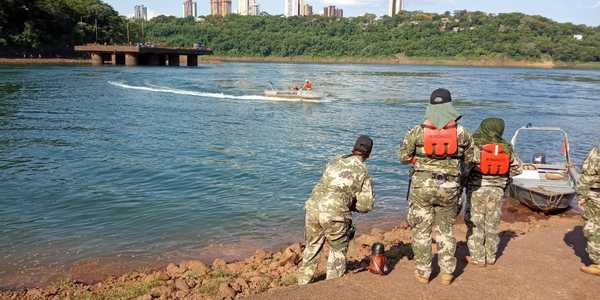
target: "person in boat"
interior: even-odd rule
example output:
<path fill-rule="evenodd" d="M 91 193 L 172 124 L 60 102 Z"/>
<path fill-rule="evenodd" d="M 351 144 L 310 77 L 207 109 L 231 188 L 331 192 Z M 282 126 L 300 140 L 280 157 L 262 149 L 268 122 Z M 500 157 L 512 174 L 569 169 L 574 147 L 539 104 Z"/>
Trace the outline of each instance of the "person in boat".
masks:
<path fill-rule="evenodd" d="M 503 138 L 505 126 L 504 120 L 497 118 L 487 118 L 481 122 L 480 126 L 473 135 L 474 146 L 473 167 L 469 173 L 467 184 L 467 203 L 464 217 L 467 228 L 467 243 L 470 254 L 467 259 L 471 264 L 482 267 L 496 264 L 496 254 L 499 242 L 498 230 L 501 216 L 503 198 L 511 177 L 516 176 L 522 173 L 521 164 L 513 154 L 512 145 Z"/>
<path fill-rule="evenodd" d="M 327 262 L 326 280 L 343 276 L 346 270 L 346 255 L 349 243 L 354 237 L 355 230 L 352 224 L 352 212 L 367 213 L 373 209 L 375 197 L 372 180 L 364 163 L 370 156 L 373 145 L 372 139 L 367 136 L 360 136 L 357 140 L 351 154 L 337 157 L 328 163 L 322 177 L 313 190 L 305 205 L 305 231 L 306 245 L 303 255 L 303 260 L 297 276 L 299 286 L 308 284 L 314 276 L 325 241 L 329 244 L 330 250 Z"/>
<path fill-rule="evenodd" d="M 307 91 L 311 91 L 313 88 L 312 82 L 308 80 L 305 80 L 303 87 L 303 90 Z"/>
<path fill-rule="evenodd" d="M 464 165 L 472 159 L 472 138 L 467 129 L 457 123 L 462 115 L 453 107 L 451 93 L 445 89 L 437 89 L 431 95 L 424 122 L 409 130 L 405 136 L 399 151 L 401 163 L 413 163 L 409 188 L 409 209 L 407 219 L 408 223 L 411 227 L 411 233 L 413 241 L 412 247 L 416 266 L 415 276 L 418 282 L 428 284 L 432 270 L 432 227 L 436 225 L 436 237 L 438 244 L 438 260 L 441 271 L 441 283 L 447 285 L 452 283 L 457 262 L 455 257 L 456 243 L 453 232 L 453 228 L 459 209 L 459 201 L 462 191 L 462 180 Z"/>
<path fill-rule="evenodd" d="M 600 276 L 600 144 L 591 150 L 584 162 L 582 168 L 582 172 L 577 184 L 577 192 L 580 206 L 584 209 L 583 217 L 585 221 L 583 230 L 587 243 L 586 249 L 593 264 L 581 267 L 581 271 L 590 274 Z"/>

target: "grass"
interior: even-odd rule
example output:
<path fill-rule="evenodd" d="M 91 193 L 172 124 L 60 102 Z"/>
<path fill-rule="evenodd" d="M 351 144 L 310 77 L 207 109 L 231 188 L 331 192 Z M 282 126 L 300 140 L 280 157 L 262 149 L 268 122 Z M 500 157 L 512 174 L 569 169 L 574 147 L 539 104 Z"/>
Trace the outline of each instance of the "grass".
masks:
<path fill-rule="evenodd" d="M 87 300 L 129 299 L 144 295 L 147 293 L 153 288 L 161 285 L 161 282 L 157 279 L 151 281 L 145 282 L 137 282 L 129 284 L 125 284 L 117 286 L 108 290 L 97 293 L 88 292 L 78 297 L 74 299 Z"/>
<path fill-rule="evenodd" d="M 281 284 L 284 286 L 288 286 L 295 285 L 297 282 L 297 278 L 295 274 L 289 274 L 281 279 Z"/>
<path fill-rule="evenodd" d="M 233 275 L 230 273 L 223 270 L 218 270 L 209 274 L 210 278 L 207 283 L 202 285 L 198 290 L 201 293 L 205 294 L 212 295 L 216 294 L 221 284 L 228 281 Z"/>

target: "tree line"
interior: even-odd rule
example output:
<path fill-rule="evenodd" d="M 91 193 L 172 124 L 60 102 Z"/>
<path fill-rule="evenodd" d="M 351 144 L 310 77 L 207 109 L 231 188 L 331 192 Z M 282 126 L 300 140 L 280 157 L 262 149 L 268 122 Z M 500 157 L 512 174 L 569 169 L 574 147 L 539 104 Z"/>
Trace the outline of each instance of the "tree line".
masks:
<path fill-rule="evenodd" d="M 45 56 L 61 54 L 70 55 L 74 45 L 92 42 L 107 43 L 147 42 L 167 46 L 189 47 L 198 42 L 213 49 L 215 54 L 227 56 L 308 56 L 391 57 L 396 56 L 444 58 L 478 58 L 483 57 L 537 60 L 574 61 L 587 62 L 600 61 L 600 28 L 568 23 L 559 23 L 540 16 L 531 16 L 519 13 L 509 13 L 494 15 L 481 12 L 458 11 L 441 14 L 418 12 L 405 12 L 393 17 L 379 17 L 369 14 L 360 17 L 340 18 L 318 16 L 285 18 L 281 16 L 210 16 L 197 19 L 160 16 L 146 22 L 128 20 L 116 12 L 113 8 L 99 0 L 0 0 L 0 55 L 18 56 L 38 53 Z"/>

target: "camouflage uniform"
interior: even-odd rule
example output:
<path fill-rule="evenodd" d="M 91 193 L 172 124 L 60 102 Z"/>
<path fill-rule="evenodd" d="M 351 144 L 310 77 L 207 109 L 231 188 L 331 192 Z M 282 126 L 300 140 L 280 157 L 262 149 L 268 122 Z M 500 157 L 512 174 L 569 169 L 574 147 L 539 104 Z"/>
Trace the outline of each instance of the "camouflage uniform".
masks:
<path fill-rule="evenodd" d="M 511 160 L 509 176 L 502 176 L 482 175 L 476 166 L 469 174 L 467 189 L 467 204 L 464 218 L 467 226 L 467 242 L 470 254 L 474 261 L 483 264 L 494 264 L 496 260 L 496 253 L 499 242 L 498 229 L 500 223 L 502 206 L 505 190 L 509 182 L 509 178 L 518 175 L 522 173 L 520 162 L 512 155 Z M 473 165 L 479 166 L 480 149 L 474 144 L 474 158 Z"/>
<path fill-rule="evenodd" d="M 306 247 L 303 254 L 303 262 L 298 275 L 298 284 L 308 284 L 312 279 L 319 261 L 319 257 L 326 239 L 331 247 L 327 263 L 327 279 L 335 278 L 343 276 L 346 270 L 346 257 L 349 241 L 354 237 L 354 228 L 352 224 L 352 211 L 364 213 L 372 211 L 374 203 L 374 196 L 372 179 L 368 175 L 367 167 L 359 156 L 347 155 L 332 160 L 327 166 L 322 177 L 305 204 L 305 233 Z"/>
<path fill-rule="evenodd" d="M 587 251 L 594 265 L 600 265 L 600 146 L 596 146 L 589 154 L 583 164 L 582 171 L 577 187 L 579 201 L 585 204 L 584 218 L 586 222 L 583 229 L 587 242 Z"/>
<path fill-rule="evenodd" d="M 424 131 L 421 124 L 409 130 L 406 135 L 399 151 L 400 160 L 404 163 L 409 163 L 416 156 L 416 160 L 412 172 L 409 201 L 409 210 L 407 220 L 412 229 L 413 247 L 416 265 L 416 275 L 427 278 L 431 275 L 432 253 L 432 235 L 433 225 L 436 224 L 436 234 L 438 246 L 439 264 L 442 272 L 452 275 L 456 266 L 455 252 L 456 248 L 456 241 L 453 234 L 453 227 L 457 214 L 459 198 L 462 190 L 461 181 L 461 171 L 463 167 L 463 162 L 472 158 L 472 138 L 468 131 L 459 124 L 457 128 L 458 142 L 458 153 L 452 157 L 445 159 L 437 159 L 425 157 L 423 145 Z"/>

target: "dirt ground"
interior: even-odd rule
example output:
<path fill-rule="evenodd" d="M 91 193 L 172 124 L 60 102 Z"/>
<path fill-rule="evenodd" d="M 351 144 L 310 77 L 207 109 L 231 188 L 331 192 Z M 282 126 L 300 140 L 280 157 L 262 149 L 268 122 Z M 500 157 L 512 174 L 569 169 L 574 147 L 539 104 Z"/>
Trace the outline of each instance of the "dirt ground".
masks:
<path fill-rule="evenodd" d="M 590 262 L 585 250 L 585 242 L 582 231 L 582 220 L 577 216 L 559 217 L 555 216 L 536 221 L 528 233 L 523 234 L 511 229 L 504 229 L 501 235 L 500 256 L 496 265 L 483 268 L 469 265 L 464 258 L 468 254 L 464 239 L 465 225 L 458 225 L 455 232 L 459 242 L 457 253 L 458 260 L 457 277 L 451 286 L 441 285 L 438 277 L 439 269 L 434 269 L 431 282 L 426 285 L 417 282 L 413 276 L 414 260 L 402 259 L 395 264 L 391 273 L 386 276 L 380 276 L 365 272 L 351 274 L 343 278 L 329 281 L 320 281 L 305 287 L 289 287 L 249 297 L 248 299 L 428 299 L 600 299 L 600 278 L 579 272 L 579 267 Z"/>

